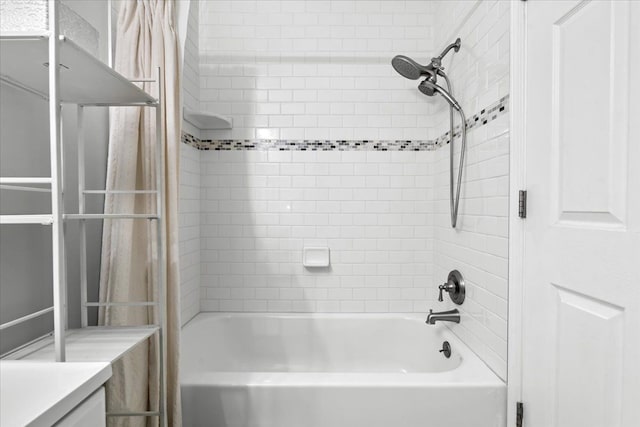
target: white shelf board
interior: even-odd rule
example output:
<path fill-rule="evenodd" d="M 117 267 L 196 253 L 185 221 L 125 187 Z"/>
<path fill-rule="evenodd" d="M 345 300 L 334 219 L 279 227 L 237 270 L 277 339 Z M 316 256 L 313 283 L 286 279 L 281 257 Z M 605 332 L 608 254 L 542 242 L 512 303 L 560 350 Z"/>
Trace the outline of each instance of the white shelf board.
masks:
<path fill-rule="evenodd" d="M 59 41 L 60 81 L 60 98 L 62 102 L 90 105 L 106 105 L 155 104 L 156 100 L 137 86 L 65 37 L 61 36 Z M 22 38 L 0 37 L 0 76 L 11 83 L 25 87 L 44 96 L 48 94 L 48 39 L 43 37 Z"/>
<path fill-rule="evenodd" d="M 63 219 L 69 220 L 92 219 L 100 220 L 103 219 L 142 219 L 155 220 L 159 219 L 159 216 L 155 214 L 65 214 Z"/>
<path fill-rule="evenodd" d="M 0 215 L 0 224 L 30 224 L 51 225 L 53 222 L 53 216 L 50 214 L 35 214 L 31 215 L 30 214 L 26 215 Z"/>
<path fill-rule="evenodd" d="M 17 184 L 51 184 L 53 178 L 49 177 L 0 177 L 0 184 L 12 184 L 10 185 Z"/>
<path fill-rule="evenodd" d="M 209 112 L 203 111 L 195 111 L 184 109 L 183 112 L 183 118 L 185 120 L 201 130 L 232 129 L 232 119 L 224 116 Z"/>
<path fill-rule="evenodd" d="M 131 349 L 151 336 L 157 331 L 158 327 L 86 327 L 88 328 L 76 329 L 67 331 L 65 340 L 66 346 L 66 362 L 114 362 Z M 55 357 L 53 337 L 48 337 L 42 340 L 33 343 L 9 355 L 4 359 L 11 360 L 54 361 Z"/>

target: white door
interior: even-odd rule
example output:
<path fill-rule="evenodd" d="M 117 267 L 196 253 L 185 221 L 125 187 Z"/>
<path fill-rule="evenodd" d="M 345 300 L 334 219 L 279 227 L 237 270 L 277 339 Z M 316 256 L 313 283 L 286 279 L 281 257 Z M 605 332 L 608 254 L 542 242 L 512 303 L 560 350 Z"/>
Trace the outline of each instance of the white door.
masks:
<path fill-rule="evenodd" d="M 549 1 L 531 0 L 527 2 L 526 104 L 526 183 L 528 198 L 524 252 L 522 398 L 524 405 L 524 427 L 640 427 L 640 1 Z"/>

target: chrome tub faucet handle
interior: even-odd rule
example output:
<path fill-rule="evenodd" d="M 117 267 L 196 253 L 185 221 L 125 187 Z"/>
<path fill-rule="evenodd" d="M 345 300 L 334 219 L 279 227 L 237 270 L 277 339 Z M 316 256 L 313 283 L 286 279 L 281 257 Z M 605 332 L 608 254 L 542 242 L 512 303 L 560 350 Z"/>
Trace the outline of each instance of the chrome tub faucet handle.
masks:
<path fill-rule="evenodd" d="M 461 274 L 458 270 L 452 270 L 449 274 L 447 278 L 447 282 L 443 284 L 438 286 L 439 292 L 438 301 L 441 302 L 443 301 L 443 292 L 447 292 L 452 301 L 456 304 L 460 305 L 464 302 L 465 298 L 466 289 L 464 280 Z"/>
<path fill-rule="evenodd" d="M 443 291 L 449 292 L 447 293 L 454 292 L 456 289 L 456 284 L 450 281 L 447 282 L 441 285 L 439 285 L 439 295 L 438 300 L 439 302 L 443 302 Z"/>

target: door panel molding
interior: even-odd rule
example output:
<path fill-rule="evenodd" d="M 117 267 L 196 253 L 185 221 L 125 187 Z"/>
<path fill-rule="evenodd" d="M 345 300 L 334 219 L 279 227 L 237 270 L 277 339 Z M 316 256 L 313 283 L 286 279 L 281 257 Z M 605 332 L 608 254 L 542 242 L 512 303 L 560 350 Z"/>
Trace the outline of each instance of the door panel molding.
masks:
<path fill-rule="evenodd" d="M 551 285 L 555 287 L 557 300 L 555 317 L 557 333 L 555 337 L 554 366 L 555 393 L 558 404 L 554 409 L 555 426 L 598 426 L 617 427 L 621 425 L 621 408 L 624 344 L 623 334 L 625 326 L 624 308 L 556 284 Z M 576 387 L 576 383 L 584 386 Z"/>
<path fill-rule="evenodd" d="M 552 146 L 550 162 L 552 166 L 551 192 L 552 196 L 551 220 L 555 225 L 585 228 L 626 229 L 627 166 L 626 158 L 629 141 L 628 105 L 629 101 L 629 5 L 625 2 L 606 2 L 585 0 L 570 8 L 553 23 L 552 83 L 551 140 Z"/>

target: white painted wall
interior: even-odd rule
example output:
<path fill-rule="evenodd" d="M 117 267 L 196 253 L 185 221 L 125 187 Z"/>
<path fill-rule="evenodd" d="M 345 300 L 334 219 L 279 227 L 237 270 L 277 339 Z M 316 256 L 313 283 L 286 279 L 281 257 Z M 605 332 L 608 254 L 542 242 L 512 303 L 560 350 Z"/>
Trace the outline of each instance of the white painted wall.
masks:
<path fill-rule="evenodd" d="M 469 132 L 467 158 L 464 170 L 458 225 L 454 231 L 450 226 L 449 201 L 449 146 L 436 151 L 434 185 L 434 276 L 437 284 L 446 281 L 449 270 L 458 269 L 464 275 L 467 285 L 467 298 L 463 305 L 458 307 L 462 313 L 461 324 L 452 326 L 453 331 L 466 343 L 502 378 L 506 378 L 507 338 L 508 244 L 509 134 L 508 115 L 503 115 L 496 120 Z M 438 50 L 459 37 L 463 40 L 461 51 L 443 63 L 454 85 L 454 94 L 469 116 L 509 93 L 509 1 L 484 0 L 476 2 L 466 1 L 446 1 L 436 3 L 434 9 L 437 16 L 435 31 L 438 36 Z M 439 131 L 444 132 L 449 128 L 447 103 L 441 102 L 436 120 Z M 433 310 L 453 308 L 453 303 L 447 298 Z M 456 165 L 459 154 L 460 140 L 456 139 L 457 148 Z"/>
<path fill-rule="evenodd" d="M 434 48 L 432 7 L 429 1 L 356 0 L 324 1 L 298 0 L 253 1 L 207 0 L 200 3 L 200 50 L 201 106 L 206 110 L 232 117 L 235 127 L 228 131 L 206 132 L 203 136 L 210 138 L 229 139 L 259 138 L 304 139 L 428 139 L 433 122 L 426 119 L 433 107 L 416 89 L 417 83 L 400 78 L 390 66 L 392 56 L 402 53 L 421 59 L 429 58 Z"/>
<path fill-rule="evenodd" d="M 0 301 L 0 322 L 6 322 L 52 305 L 51 266 L 51 233 L 48 227 L 16 225 L 12 226 L 2 225 L 0 229 Z M 0 83 L 0 173 L 4 176 L 37 175 L 44 176 L 49 173 L 48 150 L 48 139 L 47 104 Z M 21 210 L 34 213 L 45 212 L 49 209 L 50 203 L 46 194 L 29 193 L 25 196 L 14 192 L 0 189 L 0 211 L 4 214 L 17 213 Z M 0 353 L 52 330 L 52 317 L 48 316 L 1 332 Z M 30 157 L 39 149 L 41 155 Z"/>

